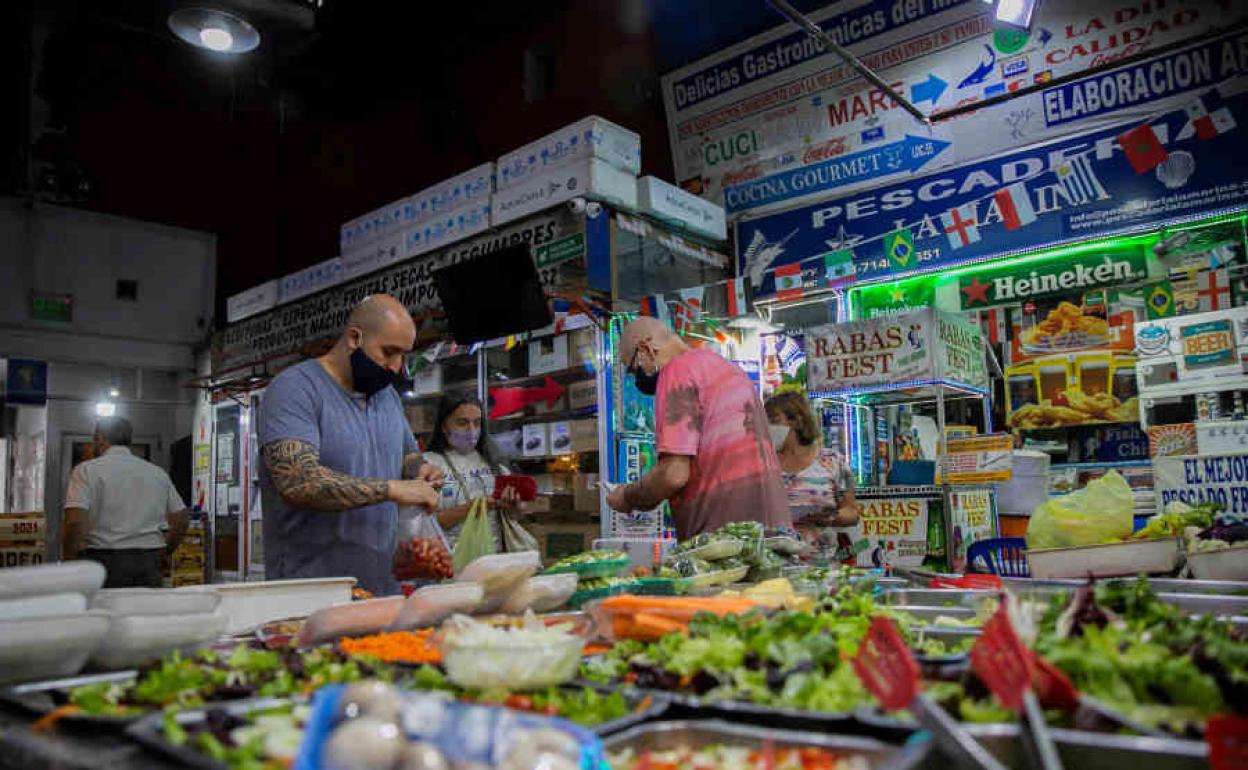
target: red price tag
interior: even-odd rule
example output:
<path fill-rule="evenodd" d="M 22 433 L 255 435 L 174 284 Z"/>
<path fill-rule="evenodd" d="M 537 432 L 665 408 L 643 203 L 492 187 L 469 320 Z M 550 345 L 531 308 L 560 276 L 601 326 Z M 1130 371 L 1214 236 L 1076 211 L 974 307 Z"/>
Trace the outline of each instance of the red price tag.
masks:
<path fill-rule="evenodd" d="M 1228 715 L 1220 715 L 1207 720 L 1206 737 L 1210 752 L 1210 765 L 1213 770 L 1248 770 L 1248 717 Z"/>

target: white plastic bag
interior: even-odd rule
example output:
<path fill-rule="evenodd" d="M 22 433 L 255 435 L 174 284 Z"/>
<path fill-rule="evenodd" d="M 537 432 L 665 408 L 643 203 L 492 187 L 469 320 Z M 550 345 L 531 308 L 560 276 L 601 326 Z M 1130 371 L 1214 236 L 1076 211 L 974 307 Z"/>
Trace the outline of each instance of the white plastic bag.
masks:
<path fill-rule="evenodd" d="M 550 612 L 564 605 L 576 590 L 578 579 L 577 573 L 558 573 L 560 574 L 534 576 L 524 581 L 511 592 L 500 608 L 501 613 L 517 615 L 522 614 L 528 609 L 536 613 Z"/>
<path fill-rule="evenodd" d="M 484 592 L 479 584 L 466 582 L 426 586 L 415 591 L 404 601 L 397 618 L 390 627 L 390 630 L 407 630 L 432 626 L 436 625 L 455 614 L 474 614 L 484 599 Z"/>

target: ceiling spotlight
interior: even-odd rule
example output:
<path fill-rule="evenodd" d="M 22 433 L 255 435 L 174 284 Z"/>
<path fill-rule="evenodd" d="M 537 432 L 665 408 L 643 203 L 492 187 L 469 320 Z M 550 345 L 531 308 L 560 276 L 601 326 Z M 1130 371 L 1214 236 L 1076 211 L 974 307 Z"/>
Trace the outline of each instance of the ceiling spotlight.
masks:
<path fill-rule="evenodd" d="M 1019 28 L 1030 29 L 1036 8 L 1039 0 L 998 0 L 995 11 L 995 18 L 997 22 Z"/>
<path fill-rule="evenodd" d="M 216 9 L 189 7 L 176 10 L 168 16 L 168 26 L 175 35 L 185 42 L 195 47 L 223 54 L 240 54 L 256 49 L 260 42 L 260 34 L 247 20 L 232 13 Z"/>
<path fill-rule="evenodd" d="M 119 388 L 115 385 L 114 385 L 109 388 L 108 394 L 110 398 L 117 398 L 120 396 L 120 392 Z"/>
<path fill-rule="evenodd" d="M 95 406 L 95 411 L 97 416 L 102 417 L 111 417 L 115 415 L 116 411 L 116 404 L 110 401 L 100 401 Z"/>

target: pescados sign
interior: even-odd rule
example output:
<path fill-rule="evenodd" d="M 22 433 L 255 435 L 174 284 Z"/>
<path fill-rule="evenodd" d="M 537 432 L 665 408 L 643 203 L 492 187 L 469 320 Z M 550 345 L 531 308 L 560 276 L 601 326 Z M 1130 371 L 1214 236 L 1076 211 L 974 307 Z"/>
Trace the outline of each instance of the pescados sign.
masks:
<path fill-rule="evenodd" d="M 1053 260 L 1037 265 L 1020 265 L 980 271 L 959 277 L 959 297 L 963 310 L 1013 303 L 1033 298 L 1144 279 L 1147 275 L 1146 255 L 1142 252 L 1134 251 L 1118 254 L 1100 254 Z"/>

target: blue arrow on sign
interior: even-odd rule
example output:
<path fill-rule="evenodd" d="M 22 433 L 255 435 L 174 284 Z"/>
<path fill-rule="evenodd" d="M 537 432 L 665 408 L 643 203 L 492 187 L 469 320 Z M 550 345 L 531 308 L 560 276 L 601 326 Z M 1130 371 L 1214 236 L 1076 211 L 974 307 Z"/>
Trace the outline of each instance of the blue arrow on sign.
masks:
<path fill-rule="evenodd" d="M 730 213 L 735 213 L 903 172 L 916 172 L 948 147 L 950 143 L 943 140 L 906 135 L 902 140 L 749 181 L 725 189 L 725 208 Z"/>
<path fill-rule="evenodd" d="M 934 106 L 946 88 L 948 84 L 934 74 L 929 74 L 927 80 L 911 86 L 911 102 L 916 102 L 930 101 Z"/>

